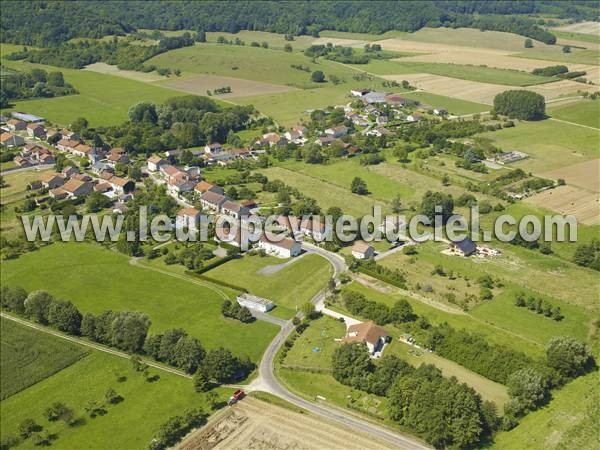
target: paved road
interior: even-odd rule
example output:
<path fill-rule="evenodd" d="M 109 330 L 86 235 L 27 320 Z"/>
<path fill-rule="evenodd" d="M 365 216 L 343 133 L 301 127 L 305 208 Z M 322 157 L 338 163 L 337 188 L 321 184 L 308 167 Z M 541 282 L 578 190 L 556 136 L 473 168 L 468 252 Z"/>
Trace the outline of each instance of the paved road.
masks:
<path fill-rule="evenodd" d="M 291 321 L 286 321 L 279 332 L 267 348 L 259 365 L 259 377 L 248 386 L 248 390 L 263 390 L 279 397 L 295 405 L 322 417 L 329 419 L 351 428 L 371 435 L 381 440 L 403 449 L 418 450 L 431 448 L 410 437 L 401 435 L 394 431 L 382 427 L 346 411 L 320 404 L 310 402 L 294 394 L 280 384 L 274 374 L 274 359 L 278 351 L 295 327 Z M 347 269 L 344 259 L 338 255 L 308 243 L 303 243 L 303 249 L 309 252 L 318 254 L 327 259 L 332 265 L 334 269 L 334 279 L 338 280 L 340 274 Z M 322 289 L 311 301 L 316 304 L 322 303 L 326 295 L 326 290 Z"/>
<path fill-rule="evenodd" d="M 18 167 L 6 169 L 0 173 L 2 175 L 31 171 L 39 171 L 52 168 L 54 166 L 51 164 L 48 164 L 44 165 L 40 165 L 25 167 Z"/>

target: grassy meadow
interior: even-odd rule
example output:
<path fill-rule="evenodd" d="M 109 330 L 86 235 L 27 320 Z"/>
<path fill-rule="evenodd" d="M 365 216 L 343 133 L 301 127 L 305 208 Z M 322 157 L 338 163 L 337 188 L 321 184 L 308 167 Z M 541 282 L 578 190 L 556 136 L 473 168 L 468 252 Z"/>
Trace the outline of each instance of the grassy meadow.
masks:
<path fill-rule="evenodd" d="M 0 354 L 0 399 L 5 399 L 54 374 L 75 363 L 89 353 L 85 348 L 61 339 L 52 336 L 48 336 L 41 333 L 17 324 L 11 320 L 2 318 L 0 322 L 0 332 L 2 347 Z"/>
<path fill-rule="evenodd" d="M 288 319 L 292 317 L 301 306 L 319 292 L 327 283 L 332 271 L 327 260 L 317 255 L 309 254 L 296 259 L 289 265 L 269 275 L 264 274 L 260 271 L 269 266 L 282 264 L 289 260 L 268 256 L 248 256 L 228 262 L 209 271 L 204 273 L 205 276 L 248 289 L 251 293 L 274 301 L 277 306 L 272 312 L 276 316 Z"/>
<path fill-rule="evenodd" d="M 203 394 L 195 393 L 189 379 L 151 368 L 150 373 L 159 377 L 156 381 L 147 382 L 141 374 L 134 371 L 128 360 L 97 351 L 92 351 L 84 358 L 1 402 L 2 415 L 1 428 L 2 437 L 16 436 L 19 423 L 28 418 L 33 419 L 54 437 L 52 448 L 69 450 L 87 448 L 123 449 L 146 448 L 160 425 L 173 416 L 182 414 L 186 409 L 197 408 L 209 413 L 210 409 Z M 51 423 L 44 416 L 44 410 L 55 402 L 61 402 L 74 411 L 77 425 L 69 426 L 60 420 Z M 92 418 L 87 415 L 84 408 L 91 401 L 105 404 L 105 393 L 110 388 L 114 389 L 123 399 L 119 404 L 105 405 L 106 414 Z M 59 346 L 48 336 L 32 330 L 37 336 L 28 339 L 38 341 L 37 347 L 44 347 L 42 355 L 48 355 Z M 19 370 L 18 360 L 9 367 L 5 367 L 3 359 L 3 377 L 10 370 Z M 224 401 L 232 390 L 217 389 L 219 400 Z M 13 334 L 14 330 L 7 328 L 2 324 L 3 354 L 5 333 Z M 34 448 L 30 438 L 17 448 Z"/>
<path fill-rule="evenodd" d="M 450 114 L 459 115 L 465 115 L 486 112 L 490 110 L 490 106 L 484 104 L 448 97 L 428 92 L 424 92 L 413 92 L 404 94 L 405 97 L 416 100 L 426 105 L 433 107 L 443 107 L 447 109 Z"/>
<path fill-rule="evenodd" d="M 3 283 L 10 286 L 20 285 L 29 291 L 36 289 L 47 290 L 56 297 L 71 300 L 84 313 L 90 312 L 97 314 L 109 308 L 116 311 L 131 310 L 147 314 L 152 322 L 150 333 L 158 333 L 170 328 L 183 328 L 191 335 L 197 337 L 207 349 L 224 346 L 237 355 L 247 355 L 254 361 L 258 361 L 263 351 L 277 332 L 277 326 L 258 321 L 251 324 L 245 324 L 221 316 L 220 310 L 223 299 L 211 289 L 142 268 L 132 266 L 126 256 L 104 249 L 96 244 L 76 243 L 55 243 L 38 251 L 23 255 L 17 259 L 3 262 L 1 270 Z"/>
<path fill-rule="evenodd" d="M 600 129 L 600 100 L 584 100 L 574 104 L 570 104 L 547 109 L 547 114 L 554 118 L 562 120 Z"/>

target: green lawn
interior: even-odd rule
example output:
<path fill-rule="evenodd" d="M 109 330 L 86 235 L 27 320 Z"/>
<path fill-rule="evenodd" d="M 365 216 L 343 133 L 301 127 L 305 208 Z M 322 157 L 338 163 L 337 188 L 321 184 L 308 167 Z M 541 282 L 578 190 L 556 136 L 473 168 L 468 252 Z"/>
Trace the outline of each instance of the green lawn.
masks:
<path fill-rule="evenodd" d="M 527 159 L 511 164 L 511 167 L 520 167 L 525 170 L 539 173 L 556 169 L 588 160 L 598 158 L 598 144 L 600 137 L 600 131 L 589 129 L 555 121 L 543 120 L 534 122 L 518 122 L 515 127 L 502 129 L 498 131 L 482 133 L 480 136 L 491 139 L 494 145 L 506 151 L 516 150 L 525 152 L 531 155 Z"/>
<path fill-rule="evenodd" d="M 584 125 L 597 128 L 600 128 L 600 100 L 584 100 L 574 104 L 570 104 L 562 106 L 550 108 L 547 110 L 547 114 L 554 118 Z"/>
<path fill-rule="evenodd" d="M 25 70 L 37 67 L 50 71 L 61 71 L 64 75 L 66 81 L 72 84 L 78 90 L 80 94 L 53 98 L 30 100 L 17 102 L 10 110 L 24 111 L 42 116 L 54 123 L 67 126 L 76 118 L 85 117 L 92 127 L 114 125 L 127 119 L 127 113 L 130 106 L 137 102 L 142 101 L 162 102 L 167 99 L 182 93 L 156 85 L 132 80 L 117 76 L 103 74 L 87 71 L 25 63 L 20 61 L 11 61 L 3 59 L 2 64 L 18 70 Z M 21 47 L 6 44 L 2 44 L 2 55 L 11 52 Z"/>
<path fill-rule="evenodd" d="M 23 172 L 9 173 L 2 175 L 5 185 L 4 187 L 0 188 L 0 197 L 3 205 L 4 204 L 12 203 L 24 199 L 27 192 L 27 184 L 33 181 L 39 180 L 42 174 L 50 172 L 50 168 L 45 170 L 32 170 Z"/>
<path fill-rule="evenodd" d="M 258 321 L 248 324 L 222 317 L 220 311 L 222 299 L 218 294 L 208 288 L 139 267 L 132 266 L 124 255 L 106 250 L 96 244 L 76 243 L 56 243 L 35 252 L 26 254 L 15 260 L 2 262 L 2 283 L 11 286 L 20 285 L 29 291 L 36 289 L 45 289 L 57 297 L 73 301 L 83 313 L 89 312 L 97 314 L 109 308 L 116 311 L 131 310 L 146 313 L 153 322 L 149 333 L 157 333 L 169 328 L 182 328 L 201 340 L 206 348 L 225 346 L 238 355 L 247 355 L 254 361 L 258 361 L 263 351 L 278 331 L 276 326 Z"/>
<path fill-rule="evenodd" d="M 1 379 L 0 386 L 0 398 L 4 399 L 44 379 L 76 362 L 88 353 L 83 347 L 71 343 L 51 336 L 47 336 L 33 330 L 17 324 L 10 320 L 2 318 L 0 322 L 1 347 L 0 358 Z"/>
<path fill-rule="evenodd" d="M 327 260 L 317 255 L 312 254 L 301 257 L 288 266 L 270 275 L 261 275 L 260 270 L 268 266 L 285 263 L 287 260 L 274 257 L 246 256 L 242 258 L 230 261 L 205 273 L 206 276 L 239 286 L 248 289 L 251 293 L 274 301 L 277 306 L 273 312 L 278 317 L 291 318 L 300 307 L 326 286 L 332 270 Z"/>
<path fill-rule="evenodd" d="M 521 419 L 519 425 L 511 431 L 498 433 L 495 437 L 495 441 L 491 448 L 496 449 L 527 450 L 538 449 L 542 450 L 553 449 L 559 450 L 578 449 L 594 450 L 598 448 L 598 423 L 600 422 L 599 393 L 600 382 L 598 372 L 594 372 L 568 383 L 563 389 L 552 391 L 553 398 L 549 404 Z"/>
<path fill-rule="evenodd" d="M 377 75 L 392 75 L 403 74 L 426 73 L 454 78 L 486 83 L 498 84 L 512 86 L 526 86 L 551 82 L 557 80 L 557 78 L 536 76 L 526 72 L 516 70 L 500 69 L 496 68 L 472 65 L 421 62 L 417 62 L 397 60 L 373 60 L 365 65 L 355 65 L 355 67 Z"/>
<path fill-rule="evenodd" d="M 488 105 L 448 97 L 428 92 L 415 92 L 403 94 L 405 97 L 416 100 L 431 107 L 443 107 L 447 109 L 450 114 L 459 115 L 471 114 L 485 112 L 490 110 L 490 106 Z"/>
<path fill-rule="evenodd" d="M 89 355 L 76 363 L 1 402 L 2 417 L 1 426 L 2 437 L 16 436 L 19 423 L 28 418 L 33 419 L 47 431 L 56 436 L 51 447 L 65 450 L 89 448 L 102 449 L 142 449 L 147 447 L 158 427 L 173 416 L 183 414 L 186 409 L 195 408 L 210 412 L 204 395 L 193 392 L 191 380 L 152 368 L 149 373 L 160 376 L 157 381 L 147 383 L 142 375 L 134 371 L 128 360 L 93 350 Z M 67 426 L 63 421 L 49 422 L 43 415 L 45 409 L 55 402 L 62 402 L 74 411 L 76 418 L 80 419 L 76 426 Z M 92 400 L 103 405 L 105 393 L 111 387 L 124 399 L 121 403 L 106 406 L 107 414 L 90 419 L 83 408 Z M 47 353 L 56 347 L 48 336 L 39 334 L 39 338 Z M 220 400 L 224 401 L 230 393 L 230 389 L 217 389 Z M 35 448 L 29 440 L 17 448 Z M 117 376 L 125 377 L 125 381 L 117 382 Z"/>

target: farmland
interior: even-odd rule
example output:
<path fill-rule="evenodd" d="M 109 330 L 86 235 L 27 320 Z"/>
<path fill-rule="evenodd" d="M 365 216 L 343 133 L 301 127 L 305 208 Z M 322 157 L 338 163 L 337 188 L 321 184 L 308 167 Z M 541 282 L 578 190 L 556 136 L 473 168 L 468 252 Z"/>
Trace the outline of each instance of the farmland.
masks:
<path fill-rule="evenodd" d="M 213 348 L 225 345 L 238 355 L 246 355 L 256 362 L 277 331 L 275 326 L 260 321 L 250 324 L 245 324 L 222 317 L 220 311 L 222 297 L 210 288 L 137 267 L 133 267 L 125 256 L 104 249 L 94 244 L 73 243 L 65 244 L 56 243 L 35 252 L 24 255 L 15 260 L 2 263 L 2 280 L 9 286 L 22 285 L 26 290 L 43 289 L 60 298 L 71 300 L 83 313 L 90 312 L 96 314 L 108 309 L 117 311 L 130 310 L 146 313 L 152 322 L 150 333 L 157 333 L 169 328 L 183 328 L 191 335 L 199 338 L 205 347 Z M 223 332 L 228 335 L 227 343 L 222 340 Z M 118 284 L 109 280 L 119 280 Z"/>
<path fill-rule="evenodd" d="M 225 86 L 230 87 L 232 92 L 227 94 L 219 95 L 219 97 L 224 99 L 256 95 L 264 95 L 290 91 L 296 89 L 291 87 L 235 78 L 210 75 L 199 75 L 182 79 L 174 80 L 161 84 L 169 88 L 199 95 L 203 95 Z"/>
<path fill-rule="evenodd" d="M 173 374 L 151 370 L 152 375 L 159 375 L 155 382 L 147 382 L 141 374 L 134 371 L 128 360 L 95 351 L 82 359 L 1 402 L 2 414 L 1 428 L 2 436 L 17 435 L 18 424 L 28 418 L 32 418 L 56 439 L 52 441 L 52 447 L 60 449 L 93 448 L 129 449 L 146 447 L 159 426 L 172 416 L 179 415 L 188 408 L 198 408 L 210 411 L 203 395 L 193 392 L 190 380 Z M 54 402 L 62 402 L 74 411 L 77 426 L 69 426 L 61 420 L 52 422 L 44 419 L 43 411 Z M 114 389 L 123 399 L 119 404 L 106 406 L 107 414 L 92 418 L 88 417 L 84 409 L 90 401 L 103 403 L 105 392 L 110 388 Z M 59 348 L 53 340 L 41 334 L 34 337 L 47 353 Z M 225 389 L 217 389 L 218 395 L 222 401 L 230 391 Z M 3 320 L 2 337 L 7 332 Z M 7 374 L 3 365 L 3 378 Z M 30 441 L 23 448 L 32 445 Z"/>
<path fill-rule="evenodd" d="M 0 398 L 3 400 L 47 378 L 69 366 L 86 356 L 87 352 L 81 347 L 57 338 L 44 336 L 40 333 L 16 324 L 10 320 L 2 318 L 1 323 L 1 334 L 2 352 L 0 352 L 0 366 L 2 374 L 0 386 Z"/>
<path fill-rule="evenodd" d="M 596 225 L 600 224 L 600 205 L 598 199 L 598 192 L 590 191 L 569 185 L 567 186 L 562 186 L 536 194 L 526 199 L 526 202 L 540 207 L 544 207 L 563 214 L 573 214 L 581 224 Z M 551 173 L 560 173 L 560 170 Z"/>
<path fill-rule="evenodd" d="M 583 101 L 572 104 L 568 104 L 563 106 L 553 107 L 548 110 L 548 113 L 551 117 L 592 127 L 600 128 L 600 100 L 595 100 L 591 101 Z"/>

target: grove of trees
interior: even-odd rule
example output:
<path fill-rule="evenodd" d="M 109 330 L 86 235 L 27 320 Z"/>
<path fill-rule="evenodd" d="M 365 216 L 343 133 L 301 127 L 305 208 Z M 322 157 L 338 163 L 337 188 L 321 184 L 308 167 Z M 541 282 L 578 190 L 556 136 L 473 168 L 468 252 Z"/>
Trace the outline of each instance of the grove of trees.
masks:
<path fill-rule="evenodd" d="M 509 90 L 496 95 L 494 99 L 494 112 L 506 116 L 523 120 L 537 120 L 545 118 L 545 98 L 540 94 L 526 90 Z"/>

